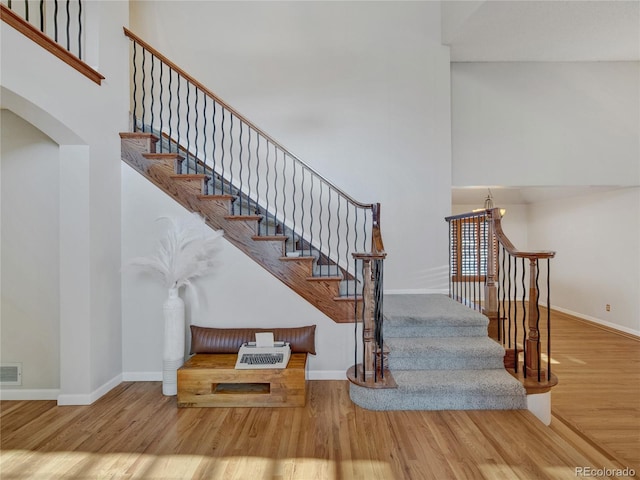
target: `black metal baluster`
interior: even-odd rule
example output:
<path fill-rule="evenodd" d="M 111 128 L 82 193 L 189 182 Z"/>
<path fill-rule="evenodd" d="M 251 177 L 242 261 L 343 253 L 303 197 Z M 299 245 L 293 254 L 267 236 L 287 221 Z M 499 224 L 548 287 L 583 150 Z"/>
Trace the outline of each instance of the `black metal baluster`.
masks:
<path fill-rule="evenodd" d="M 509 334 L 508 348 L 511 348 L 511 342 L 513 337 L 512 332 L 512 320 L 511 297 L 511 263 L 512 257 L 509 253 L 508 260 L 507 287 L 507 292 L 506 294 L 507 298 L 508 316 L 507 315 L 508 320 Z"/>
<path fill-rule="evenodd" d="M 251 151 L 251 131 L 252 131 L 251 127 L 248 127 L 247 152 L 247 190 L 248 188 L 247 202 L 248 214 L 251 214 L 252 193 L 251 178 L 251 162 L 252 158 Z M 257 208 L 257 202 L 256 205 Z"/>
<path fill-rule="evenodd" d="M 244 190 L 243 175 L 243 155 L 244 151 L 243 144 L 243 123 L 244 122 L 240 121 L 239 146 L 239 189 L 238 189 L 240 197 L 239 199 L 240 203 L 239 208 L 240 206 L 240 215 L 242 215 L 243 207 L 242 194 Z"/>
<path fill-rule="evenodd" d="M 186 81 L 186 108 L 187 106 L 185 122 L 186 120 L 186 138 L 185 159 L 183 164 L 186 164 L 186 172 L 188 175 L 191 169 L 189 160 L 190 156 L 190 106 L 190 92 L 191 82 L 185 79 Z"/>
<path fill-rule="evenodd" d="M 512 296 L 514 300 L 513 302 L 514 310 L 513 318 L 514 330 L 514 339 L 515 361 L 515 371 L 517 374 L 519 365 L 518 358 L 518 318 L 517 295 L 517 270 L 518 272 L 517 258 L 513 257 L 514 263 L 513 288 L 514 287 Z"/>
<path fill-rule="evenodd" d="M 150 74 L 151 78 L 150 95 L 150 114 L 151 118 L 150 123 L 150 133 L 155 136 L 154 129 L 154 125 L 155 121 L 154 116 L 154 98 L 155 77 L 154 73 L 155 59 L 155 55 L 150 52 L 151 58 L 151 65 Z"/>
<path fill-rule="evenodd" d="M 224 160 L 225 154 L 225 150 L 224 146 L 225 142 L 225 113 L 226 109 L 223 105 L 222 109 L 221 132 L 221 139 L 220 148 L 221 156 L 220 160 L 221 170 L 220 174 L 221 186 L 221 192 L 224 196 L 225 188 L 225 165 Z M 228 192 L 231 193 L 231 191 Z"/>
<path fill-rule="evenodd" d="M 146 49 L 142 48 L 142 67 L 141 65 L 142 70 L 142 116 L 141 118 L 142 130 L 143 134 L 146 130 L 145 126 L 146 108 Z"/>
<path fill-rule="evenodd" d="M 181 76 L 179 72 L 176 72 L 177 76 L 177 89 L 176 87 L 177 100 L 176 117 L 177 115 L 176 136 L 177 134 L 176 143 L 176 152 L 180 155 L 180 133 L 181 105 L 181 99 L 180 95 L 181 89 L 181 84 L 180 82 Z M 183 167 L 184 162 L 179 162 L 178 173 L 182 173 Z"/>
<path fill-rule="evenodd" d="M 259 169 L 260 165 L 260 136 L 259 132 L 256 132 L 256 138 L 257 136 L 256 143 L 256 190 L 255 194 L 256 198 L 256 209 L 258 209 L 258 201 L 260 197 L 259 194 L 260 193 L 259 188 L 260 173 Z M 262 234 L 263 223 L 267 222 L 267 218 L 263 217 L 261 221 L 258 224 L 258 235 Z"/>
<path fill-rule="evenodd" d="M 302 213 L 301 218 L 301 244 L 300 246 L 302 251 L 301 255 L 304 256 L 305 254 L 305 247 L 304 243 L 306 239 L 305 232 L 305 210 L 304 206 L 305 194 L 305 175 L 306 169 L 304 165 L 302 166 L 301 195 L 301 209 Z M 309 247 L 309 256 L 311 256 L 311 250 Z"/>
<path fill-rule="evenodd" d="M 70 50 L 70 2 L 71 1 L 67 0 L 66 5 L 66 13 L 67 17 L 66 28 L 66 33 L 67 45 L 66 47 L 69 52 Z"/>
<path fill-rule="evenodd" d="M 168 121 L 169 127 L 168 150 L 170 154 L 172 151 L 172 137 L 173 133 L 172 128 L 172 123 L 173 101 L 172 78 L 173 74 L 173 69 L 169 67 L 169 83 L 168 87 L 169 91 L 169 107 L 168 105 L 169 115 Z M 176 147 L 176 153 L 178 153 L 178 149 Z"/>
<path fill-rule="evenodd" d="M 337 238 L 336 253 L 337 251 L 336 260 L 336 275 L 339 276 L 340 274 L 340 261 L 341 257 L 340 244 L 340 236 L 339 232 L 340 228 L 340 217 L 341 199 L 341 195 L 338 195 L 337 204 L 336 218 L 336 222 L 337 226 L 336 227 Z M 345 276 L 343 276 L 344 281 L 349 279 Z"/>
<path fill-rule="evenodd" d="M 25 19 L 28 23 L 29 21 L 29 5 L 28 0 L 25 0 Z"/>
<path fill-rule="evenodd" d="M 273 163 L 274 169 L 274 234 L 277 234 L 279 220 L 278 209 L 278 170 L 277 166 L 278 162 L 278 148 L 274 145 L 274 165 Z"/>
<path fill-rule="evenodd" d="M 217 149 L 216 134 L 217 130 L 218 130 L 216 121 L 217 111 L 217 101 L 213 100 L 213 109 L 212 125 L 213 129 L 212 136 L 212 181 L 211 179 L 212 187 L 212 194 L 215 195 L 216 193 L 216 179 L 217 175 L 216 162 L 216 153 Z"/>
<path fill-rule="evenodd" d="M 331 232 L 332 228 L 331 227 L 331 196 L 332 188 L 329 184 L 328 189 L 328 196 L 327 211 L 328 215 L 327 226 L 328 235 L 327 242 L 328 251 L 327 256 L 327 276 L 331 276 L 331 266 L 330 264 L 332 260 L 332 251 L 331 236 L 332 238 Z"/>
<path fill-rule="evenodd" d="M 319 221 L 318 219 L 319 227 L 319 231 L 318 235 L 319 239 L 319 245 L 320 255 L 322 259 L 326 258 L 323 253 L 323 205 L 322 201 L 323 193 L 323 183 L 320 178 L 319 183 L 319 190 L 320 190 L 318 202 L 319 202 Z M 320 276 L 324 276 L 323 273 L 323 269 L 320 265 Z"/>
<path fill-rule="evenodd" d="M 160 152 L 162 153 L 164 150 L 163 127 L 164 129 L 163 120 L 163 105 L 164 103 L 163 98 L 164 94 L 163 75 L 163 67 L 164 63 L 160 60 L 160 73 L 159 77 L 160 87 L 160 96 L 159 100 L 160 108 L 160 115 L 159 113 L 160 119 L 159 131 L 160 145 Z"/>
<path fill-rule="evenodd" d="M 40 20 L 40 30 L 43 34 L 45 30 L 44 13 L 44 0 L 40 0 L 39 6 Z"/>
<path fill-rule="evenodd" d="M 59 8 L 58 4 L 58 0 L 54 0 L 54 39 L 57 44 L 58 40 L 58 12 Z M 135 49 L 136 43 L 137 42 L 133 42 Z M 134 67 L 135 65 L 135 60 L 134 62 Z M 10 1 L 9 4 L 10 6 Z"/>
<path fill-rule="evenodd" d="M 506 334 L 505 323 L 507 320 L 507 316 L 505 308 L 506 291 L 505 284 L 507 276 L 505 267 L 506 253 L 504 248 L 501 244 L 502 258 L 501 282 L 502 300 L 502 314 L 504 315 L 504 319 L 502 320 L 503 332 L 503 345 L 507 344 L 506 343 Z M 509 340 L 509 346 L 510 344 L 510 338 Z"/>
<path fill-rule="evenodd" d="M 203 98 L 204 102 L 203 109 L 203 120 L 204 124 L 203 131 L 203 157 L 202 161 L 203 165 L 203 173 L 206 174 L 206 170 L 208 165 L 207 154 L 207 126 L 207 101 L 209 97 L 203 93 Z M 208 185 L 208 180 L 204 182 L 204 189 L 203 194 L 207 194 L 209 190 Z M 213 180 L 213 171 L 210 179 Z"/>
<path fill-rule="evenodd" d="M 136 79 L 137 73 L 137 43 L 133 41 L 133 115 L 132 113 L 133 119 L 133 131 L 136 132 L 137 130 L 137 77 Z M 56 9 L 57 7 L 57 1 L 56 3 Z"/>
<path fill-rule="evenodd" d="M 233 184 L 233 177 L 234 171 L 233 173 L 234 158 L 235 156 L 233 150 L 234 141 L 233 130 L 234 124 L 233 119 L 234 121 L 234 116 L 232 112 L 229 112 L 230 122 L 229 139 L 230 143 L 229 150 L 229 193 L 234 195 L 232 190 Z M 239 197 L 236 201 L 242 201 Z"/>
<path fill-rule="evenodd" d="M 504 326 L 502 320 L 502 316 L 500 298 L 502 291 L 500 279 L 501 279 L 501 272 L 499 267 L 500 263 L 500 249 L 497 249 L 495 262 L 496 266 L 495 278 L 496 290 L 497 313 L 498 329 L 498 342 L 504 344 Z M 488 272 L 488 259 L 487 262 L 487 268 L 486 272 Z M 493 242 L 491 242 L 491 248 L 493 248 Z M 485 303 L 487 300 L 485 297 Z"/>
<path fill-rule="evenodd" d="M 527 347 L 527 339 L 528 333 L 526 321 L 526 287 L 525 278 L 526 272 L 525 259 L 523 256 L 522 261 L 522 272 L 521 283 L 523 291 L 522 294 L 522 305 L 523 311 L 522 315 L 523 335 L 523 369 L 524 377 L 527 378 L 527 357 L 530 353 Z"/>
<path fill-rule="evenodd" d="M 78 58 L 82 59 L 82 4 L 81 0 L 78 0 L 78 54 Z"/>
<path fill-rule="evenodd" d="M 539 300 L 539 273 L 538 259 L 536 259 L 534 264 L 529 268 L 536 268 L 536 275 L 535 279 L 536 289 L 536 297 L 535 302 L 537 315 L 536 318 L 536 330 L 538 334 L 536 341 L 537 359 L 538 370 L 537 375 L 537 379 L 539 383 L 541 380 L 541 370 L 542 364 L 540 334 L 540 330 L 539 325 L 540 321 Z M 550 363 L 550 358 L 548 354 L 548 363 Z"/>
<path fill-rule="evenodd" d="M 269 215 L 269 210 L 270 204 L 269 191 L 270 181 L 269 183 L 270 163 L 269 165 L 270 157 L 270 151 L 269 147 L 271 141 L 267 140 L 266 151 L 266 159 L 265 157 L 266 167 L 265 179 L 266 189 L 266 223 L 265 227 L 267 237 L 269 234 L 269 221 L 268 223 Z"/>
<path fill-rule="evenodd" d="M 550 260 L 551 259 L 547 258 L 547 354 L 548 358 L 547 363 L 547 380 L 550 381 L 551 379 L 551 331 L 550 333 L 551 326 L 550 319 L 551 315 L 550 288 Z"/>
<path fill-rule="evenodd" d="M 282 203 L 282 220 L 283 234 L 286 234 L 285 228 L 286 228 L 287 215 L 286 204 L 287 193 L 286 188 L 287 184 L 286 179 L 286 164 L 287 156 L 285 151 L 283 149 L 282 154 Z M 288 243 L 295 243 L 295 224 L 290 220 L 290 224 L 293 224 L 293 230 L 290 235 L 291 235 L 291 241 Z M 285 253 L 287 247 L 285 243 Z"/>
<path fill-rule="evenodd" d="M 198 124 L 199 116 L 198 101 L 199 97 L 198 93 L 199 89 L 196 85 L 194 85 L 195 93 L 195 101 L 194 105 L 195 115 L 194 127 L 195 133 L 195 137 L 194 141 L 195 145 L 194 165 L 196 174 L 198 173 L 199 157 L 199 147 L 198 143 L 199 137 L 199 131 Z"/>
<path fill-rule="evenodd" d="M 297 203 L 296 194 L 297 194 L 296 187 L 296 164 L 295 159 L 292 158 L 292 170 L 293 168 L 292 177 L 292 203 L 293 233 L 292 251 L 297 251 L 298 247 L 297 243 L 298 241 L 296 237 L 297 235 L 297 216 L 296 207 Z"/>
<path fill-rule="evenodd" d="M 452 235 L 453 221 L 448 221 L 448 238 L 449 252 L 448 283 L 448 287 L 449 297 L 451 298 L 453 294 L 452 289 L 452 280 L 453 260 L 452 249 L 453 251 L 452 239 Z"/>

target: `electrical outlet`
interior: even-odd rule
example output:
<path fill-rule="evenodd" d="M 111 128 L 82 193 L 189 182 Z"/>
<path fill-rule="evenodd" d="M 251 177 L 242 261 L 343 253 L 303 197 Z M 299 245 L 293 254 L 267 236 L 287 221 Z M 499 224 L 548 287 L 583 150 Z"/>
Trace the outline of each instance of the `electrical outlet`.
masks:
<path fill-rule="evenodd" d="M 611 308 L 610 304 L 606 304 L 605 308 L 608 313 L 611 309 Z"/>

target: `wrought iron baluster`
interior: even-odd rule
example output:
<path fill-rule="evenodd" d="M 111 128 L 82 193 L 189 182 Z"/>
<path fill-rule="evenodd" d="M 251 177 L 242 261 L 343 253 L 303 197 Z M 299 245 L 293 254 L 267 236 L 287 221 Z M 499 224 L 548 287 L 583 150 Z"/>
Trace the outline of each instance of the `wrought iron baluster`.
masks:
<path fill-rule="evenodd" d="M 66 28 L 66 41 L 67 39 L 66 47 L 69 52 L 71 50 L 70 43 L 70 0 L 66 0 L 66 13 L 67 17 Z"/>
<path fill-rule="evenodd" d="M 331 231 L 332 230 L 331 225 L 331 205 L 332 189 L 330 185 L 328 187 L 328 195 L 327 210 L 328 214 L 327 227 L 328 234 L 327 243 L 327 247 L 328 251 L 327 256 L 327 276 L 331 275 L 332 246 L 331 239 L 332 238 Z"/>
<path fill-rule="evenodd" d="M 229 193 L 233 195 L 234 194 L 232 190 L 233 184 L 234 166 L 233 168 L 234 162 L 234 158 L 235 156 L 233 151 L 234 139 L 233 133 L 234 121 L 234 116 L 232 112 L 229 112 L 230 122 L 229 139 L 230 143 L 229 150 Z M 242 201 L 239 197 L 237 201 Z M 235 206 L 235 201 L 233 205 Z"/>
<path fill-rule="evenodd" d="M 159 115 L 160 117 L 159 133 L 160 143 L 160 152 L 162 153 L 164 150 L 164 146 L 163 131 L 164 127 L 163 122 L 163 107 L 164 103 L 163 98 L 164 94 L 163 75 L 164 75 L 163 68 L 164 62 L 160 61 L 160 73 L 159 77 L 160 87 L 160 99 L 159 97 L 160 111 Z"/>
<path fill-rule="evenodd" d="M 29 4 L 28 0 L 26 0 L 24 1 L 25 7 L 25 19 L 28 23 L 29 21 Z"/>
<path fill-rule="evenodd" d="M 82 59 L 82 1 L 78 0 L 78 58 Z"/>
<path fill-rule="evenodd" d="M 194 166 L 196 175 L 198 173 L 199 157 L 199 147 L 198 143 L 199 137 L 199 130 L 198 126 L 199 114 L 198 104 L 199 96 L 198 94 L 199 90 L 197 86 L 198 85 L 194 85 L 195 93 L 195 102 L 194 106 L 195 114 L 194 128 L 195 132 L 195 136 L 194 141 L 195 145 Z"/>
<path fill-rule="evenodd" d="M 169 91 L 169 116 L 168 121 L 169 127 L 168 150 L 170 154 L 172 151 L 172 140 L 173 136 L 172 127 L 173 98 L 172 82 L 173 70 L 170 66 L 169 69 L 169 83 L 168 87 Z M 178 151 L 176 147 L 176 154 Z"/>
<path fill-rule="evenodd" d="M 239 200 L 240 204 L 239 207 L 240 211 L 240 215 L 242 215 L 243 209 L 243 193 L 244 189 L 243 176 L 243 155 L 244 151 L 243 142 L 243 123 L 244 122 L 240 121 L 239 146 L 239 185 L 238 192 L 240 197 Z"/>
<path fill-rule="evenodd" d="M 551 316 L 550 287 L 550 260 L 551 259 L 547 258 L 547 358 L 547 380 L 550 381 L 551 379 L 551 326 L 550 320 Z"/>
<path fill-rule="evenodd" d="M 298 251 L 297 238 L 297 217 L 296 206 L 297 202 L 296 195 L 296 163 L 292 160 L 292 191 L 292 208 L 293 228 L 293 232 L 292 251 Z"/>
<path fill-rule="evenodd" d="M 186 109 L 187 107 L 185 120 L 186 122 L 186 138 L 185 159 L 182 165 L 186 164 L 186 173 L 188 174 L 191 169 L 189 160 L 190 156 L 190 114 L 191 116 L 190 107 L 191 107 L 190 96 L 191 82 L 188 80 L 186 80 Z"/>
<path fill-rule="evenodd" d="M 58 11 L 59 9 L 58 0 L 54 0 L 54 39 L 57 44 L 58 40 Z M 134 46 L 134 50 L 137 42 L 133 42 Z M 134 67 L 135 65 L 135 60 L 134 62 Z M 10 6 L 10 1 L 9 4 Z"/>
<path fill-rule="evenodd" d="M 523 358 L 524 362 L 523 365 L 523 369 L 524 377 L 527 378 L 527 357 L 530 353 L 527 347 L 527 336 L 528 336 L 526 320 L 526 289 L 525 276 L 526 272 L 525 259 L 523 256 L 522 261 L 522 272 L 521 283 L 523 291 L 522 294 L 522 307 L 523 311 L 522 315 L 523 337 Z"/>
<path fill-rule="evenodd" d="M 203 120 L 204 124 L 203 129 L 203 157 L 202 161 L 203 165 L 203 173 L 207 174 L 206 170 L 208 166 L 207 155 L 207 130 L 208 126 L 207 121 L 207 104 L 208 96 L 203 93 L 203 99 L 204 103 L 203 108 Z M 208 179 L 204 184 L 204 194 L 208 193 Z M 211 179 L 213 179 L 213 173 L 212 171 Z"/>
<path fill-rule="evenodd" d="M 540 330 L 539 325 L 540 321 L 539 300 L 539 274 L 538 259 L 535 259 L 530 268 L 534 268 L 535 264 L 536 274 L 535 278 L 536 294 L 536 299 L 535 303 L 536 309 L 536 331 L 538 334 L 536 341 L 537 363 L 537 381 L 540 382 L 541 380 L 541 372 L 542 362 L 541 353 Z M 548 359 L 550 358 L 548 354 Z"/>
<path fill-rule="evenodd" d="M 216 178 L 218 177 L 216 165 L 216 153 L 217 149 L 216 134 L 217 130 L 218 130 L 216 121 L 217 111 L 217 103 L 214 99 L 213 104 L 213 113 L 212 124 L 213 128 L 212 139 L 212 181 L 211 179 L 212 187 L 212 194 L 215 195 L 216 193 Z"/>
<path fill-rule="evenodd" d="M 176 150 L 179 155 L 180 152 L 180 146 L 181 130 L 180 126 L 181 122 L 181 99 L 180 95 L 181 89 L 181 76 L 179 72 L 176 72 L 177 76 L 177 89 L 176 87 L 177 100 L 176 117 L 177 115 L 176 134 L 177 135 L 176 142 Z M 183 173 L 183 168 L 184 162 L 180 162 L 179 167 L 179 171 L 176 173 Z"/>
<path fill-rule="evenodd" d="M 141 69 L 142 67 L 142 116 L 141 118 L 142 132 L 146 131 L 145 123 L 146 111 L 146 49 L 142 48 L 142 64 Z"/>
<path fill-rule="evenodd" d="M 506 293 L 507 299 L 508 315 L 509 337 L 508 348 L 511 348 L 511 343 L 513 338 L 512 331 L 512 320 L 511 297 L 511 263 L 512 257 L 509 253 L 508 260 L 507 287 L 507 295 Z"/>
<path fill-rule="evenodd" d="M 220 176 L 221 188 L 221 192 L 224 196 L 225 190 L 225 147 L 224 149 L 226 135 L 225 134 L 225 113 L 226 109 L 223 105 L 221 116 L 222 114 L 221 127 L 221 138 L 220 149 L 221 155 L 220 161 L 221 169 Z M 231 193 L 231 191 L 228 192 Z"/>
<path fill-rule="evenodd" d="M 44 33 L 45 31 L 45 27 L 44 16 L 45 18 L 44 11 L 44 0 L 40 0 L 39 4 L 40 22 L 40 31 Z"/>
<path fill-rule="evenodd" d="M 341 197 L 342 196 L 338 195 L 337 203 L 336 220 L 336 235 L 337 239 L 336 252 L 336 275 L 340 275 L 340 261 L 341 257 L 340 246 L 340 215 L 341 201 Z M 345 280 L 348 280 L 348 277 L 344 277 Z"/>
<path fill-rule="evenodd" d="M 248 192 L 247 197 L 247 204 L 248 214 L 251 214 L 252 193 L 251 174 L 251 163 L 252 159 L 251 142 L 251 134 L 252 130 L 251 127 L 248 127 L 247 137 L 247 188 Z"/>
<path fill-rule="evenodd" d="M 133 41 L 133 115 L 132 113 L 133 119 L 133 131 L 136 132 L 137 130 L 137 43 Z M 56 9 L 57 7 L 57 1 L 56 3 Z"/>
<path fill-rule="evenodd" d="M 260 177 L 260 169 L 259 171 L 260 165 L 260 136 L 259 132 L 256 132 L 256 152 L 255 150 L 256 156 L 256 190 L 255 194 L 256 198 L 256 209 L 258 208 L 257 201 L 260 197 L 259 183 Z M 262 234 L 263 223 L 267 221 L 267 218 L 263 217 L 262 220 L 258 224 L 258 235 Z"/>
<path fill-rule="evenodd" d="M 151 54 L 151 63 L 150 74 L 151 78 L 150 93 L 150 114 L 151 118 L 150 123 L 150 133 L 154 136 L 154 123 L 155 125 L 154 116 L 154 109 L 155 99 L 154 95 L 155 79 L 154 71 L 155 61 L 155 55 Z"/>
<path fill-rule="evenodd" d="M 265 158 L 266 166 L 265 182 L 266 186 L 266 223 L 265 227 L 266 231 L 266 235 L 269 235 L 269 218 L 270 196 L 270 190 L 269 186 L 270 186 L 269 178 L 270 170 L 270 151 L 269 147 L 270 143 L 267 139 L 266 150 L 266 160 Z"/>
<path fill-rule="evenodd" d="M 318 199 L 319 207 L 319 218 L 318 222 L 319 226 L 319 231 L 318 235 L 319 239 L 319 247 L 321 259 L 323 260 L 323 264 L 325 258 L 323 250 L 323 220 L 322 222 L 323 216 L 323 182 L 319 180 L 319 201 Z M 322 266 L 320 266 L 320 276 L 324 276 Z"/>
<path fill-rule="evenodd" d="M 274 183 L 273 181 L 274 189 L 274 234 L 278 234 L 279 215 L 278 214 L 278 157 L 278 153 L 279 149 L 274 145 L 274 161 L 273 165 L 274 169 Z"/>
<path fill-rule="evenodd" d="M 519 363 L 518 360 L 518 316 L 517 293 L 517 270 L 518 272 L 517 258 L 513 257 L 514 264 L 513 287 L 514 288 L 512 296 L 513 300 L 514 313 L 513 316 L 514 332 L 515 368 L 515 372 L 518 372 Z"/>

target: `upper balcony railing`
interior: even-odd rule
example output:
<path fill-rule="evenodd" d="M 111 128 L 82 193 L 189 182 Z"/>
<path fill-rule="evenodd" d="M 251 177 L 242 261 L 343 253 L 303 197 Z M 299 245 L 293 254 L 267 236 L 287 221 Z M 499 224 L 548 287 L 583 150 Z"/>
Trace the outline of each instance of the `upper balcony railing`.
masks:
<path fill-rule="evenodd" d="M 3 0 L 0 4 L 0 11 L 2 20 L 96 83 L 100 84 L 104 77 L 85 62 L 85 50 L 86 34 L 85 29 L 86 15 L 82 0 L 46 0 L 32 1 Z"/>
<path fill-rule="evenodd" d="M 489 318 L 489 335 L 506 348 L 505 367 L 514 375 L 522 380 L 529 393 L 546 391 L 558 382 L 551 372 L 550 271 L 550 261 L 556 254 L 552 251 L 523 251 L 516 249 L 504 233 L 501 224 L 502 213 L 497 207 L 479 211 L 448 217 L 450 246 L 449 296 L 483 313 Z M 546 317 L 541 319 L 540 304 L 546 304 Z"/>

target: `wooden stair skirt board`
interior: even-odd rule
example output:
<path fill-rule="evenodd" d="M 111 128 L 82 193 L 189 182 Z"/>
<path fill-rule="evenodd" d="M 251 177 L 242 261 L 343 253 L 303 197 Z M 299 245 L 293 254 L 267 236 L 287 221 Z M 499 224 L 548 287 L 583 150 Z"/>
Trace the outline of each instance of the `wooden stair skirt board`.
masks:
<path fill-rule="evenodd" d="M 176 154 L 155 154 L 156 137 L 149 133 L 121 133 L 121 159 L 141 174 L 187 209 L 202 214 L 208 225 L 217 230 L 223 230 L 225 238 L 277 278 L 337 323 L 349 323 L 359 316 L 362 298 L 353 296 L 347 297 L 340 295 L 340 282 L 331 277 L 313 277 L 314 262 L 308 257 L 285 257 L 285 243 L 288 237 L 282 235 L 258 236 L 258 224 L 262 219 L 254 215 L 241 216 L 232 214 L 232 204 L 236 197 L 232 195 L 203 195 L 203 186 L 207 179 L 206 175 L 178 175 L 176 171 L 183 158 Z"/>
<path fill-rule="evenodd" d="M 303 407 L 306 402 L 306 385 L 305 376 L 307 353 L 292 353 L 287 367 L 283 369 L 235 369 L 237 354 L 196 354 L 178 370 L 177 407 Z"/>

